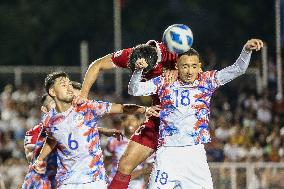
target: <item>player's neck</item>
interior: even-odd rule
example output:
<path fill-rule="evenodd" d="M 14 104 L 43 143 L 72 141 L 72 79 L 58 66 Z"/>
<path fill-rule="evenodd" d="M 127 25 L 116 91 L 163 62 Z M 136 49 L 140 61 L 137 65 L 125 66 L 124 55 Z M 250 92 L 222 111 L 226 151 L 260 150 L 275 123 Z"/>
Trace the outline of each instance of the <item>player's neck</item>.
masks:
<path fill-rule="evenodd" d="M 179 79 L 181 78 L 178 79 L 181 84 L 184 85 L 191 85 L 195 82 L 187 81 L 189 82 Z"/>
<path fill-rule="evenodd" d="M 56 102 L 56 110 L 59 114 L 60 113 L 67 111 L 72 105 L 72 103 L 68 102 L 70 103 L 64 102 Z"/>

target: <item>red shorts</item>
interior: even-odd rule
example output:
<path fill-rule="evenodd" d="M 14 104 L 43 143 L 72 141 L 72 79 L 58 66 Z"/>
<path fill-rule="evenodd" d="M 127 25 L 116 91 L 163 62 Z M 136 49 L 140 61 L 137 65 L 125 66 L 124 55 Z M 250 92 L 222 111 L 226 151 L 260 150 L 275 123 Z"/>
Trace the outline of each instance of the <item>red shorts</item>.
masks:
<path fill-rule="evenodd" d="M 138 128 L 134 134 L 132 135 L 131 140 L 138 143 L 153 149 L 156 150 L 158 145 L 159 133 L 160 118 L 152 116 Z"/>

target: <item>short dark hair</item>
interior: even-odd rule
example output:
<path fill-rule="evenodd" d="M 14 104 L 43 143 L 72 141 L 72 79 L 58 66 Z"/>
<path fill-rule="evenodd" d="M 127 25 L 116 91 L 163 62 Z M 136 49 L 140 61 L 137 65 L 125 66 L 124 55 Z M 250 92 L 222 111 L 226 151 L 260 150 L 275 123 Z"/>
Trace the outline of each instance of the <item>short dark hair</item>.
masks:
<path fill-rule="evenodd" d="M 128 66 L 132 72 L 135 70 L 135 64 L 138 58 L 144 58 L 146 61 L 148 65 L 144 70 L 144 72 L 147 72 L 153 69 L 155 66 L 157 62 L 158 58 L 157 52 L 155 48 L 155 47 L 146 44 L 142 44 L 135 47 L 134 48 L 131 54 L 129 59 Z"/>
<path fill-rule="evenodd" d="M 189 50 L 183 53 L 178 55 L 178 59 L 179 58 L 184 55 L 189 56 L 197 56 L 199 59 L 200 64 L 201 62 L 201 67 L 204 63 L 202 59 L 202 58 L 198 52 L 198 51 L 193 48 L 190 48 Z"/>
<path fill-rule="evenodd" d="M 183 53 L 178 55 L 178 57 L 180 57 L 184 55 L 191 56 L 198 56 L 200 59 L 200 56 L 198 52 L 198 51 L 193 48 L 190 48 L 189 50 Z"/>
<path fill-rule="evenodd" d="M 80 90 L 82 89 L 82 84 L 78 82 L 74 81 L 70 82 L 72 83 L 72 87 L 75 89 Z"/>
<path fill-rule="evenodd" d="M 45 83 L 44 84 L 46 92 L 47 93 L 49 94 L 49 89 L 53 86 L 56 79 L 60 77 L 64 77 L 69 78 L 68 74 L 62 71 L 58 72 L 53 72 L 47 75 L 45 79 Z"/>

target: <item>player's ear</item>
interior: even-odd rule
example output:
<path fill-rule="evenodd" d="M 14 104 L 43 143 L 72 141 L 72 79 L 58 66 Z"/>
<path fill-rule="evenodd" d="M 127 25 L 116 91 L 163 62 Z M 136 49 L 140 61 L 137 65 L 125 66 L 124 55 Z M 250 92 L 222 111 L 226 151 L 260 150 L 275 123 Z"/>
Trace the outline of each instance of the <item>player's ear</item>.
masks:
<path fill-rule="evenodd" d="M 41 106 L 41 110 L 43 113 L 47 113 L 48 112 L 46 107 L 45 106 Z"/>
<path fill-rule="evenodd" d="M 199 68 L 199 72 L 203 72 L 202 67 L 202 65 L 200 61 L 198 64 Z"/>
<path fill-rule="evenodd" d="M 48 93 L 51 97 L 55 97 L 55 95 L 56 97 L 55 92 L 53 87 L 51 87 L 48 92 Z"/>
<path fill-rule="evenodd" d="M 178 58 L 175 65 L 175 69 L 178 70 L 179 58 Z"/>

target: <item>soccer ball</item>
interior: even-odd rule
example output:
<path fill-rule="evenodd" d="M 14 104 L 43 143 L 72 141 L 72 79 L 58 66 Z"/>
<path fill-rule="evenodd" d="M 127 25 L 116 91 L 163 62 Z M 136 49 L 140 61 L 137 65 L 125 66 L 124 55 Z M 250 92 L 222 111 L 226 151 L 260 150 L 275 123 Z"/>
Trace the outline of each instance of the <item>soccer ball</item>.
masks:
<path fill-rule="evenodd" d="M 170 26 L 164 31 L 162 40 L 165 45 L 170 52 L 175 52 L 173 53 L 181 54 L 189 50 L 191 47 L 193 43 L 193 35 L 191 29 L 187 26 L 183 24 L 175 24 Z"/>

